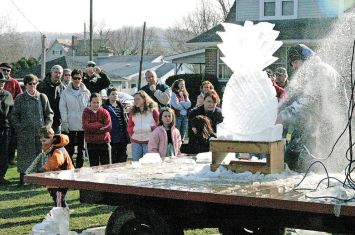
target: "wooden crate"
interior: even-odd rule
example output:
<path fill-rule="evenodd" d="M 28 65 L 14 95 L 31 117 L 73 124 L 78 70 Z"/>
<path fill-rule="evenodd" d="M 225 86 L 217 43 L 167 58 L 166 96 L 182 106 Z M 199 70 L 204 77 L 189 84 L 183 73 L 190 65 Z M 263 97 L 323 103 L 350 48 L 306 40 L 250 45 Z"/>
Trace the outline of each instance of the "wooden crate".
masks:
<path fill-rule="evenodd" d="M 211 170 L 214 171 L 221 165 L 235 172 L 240 172 L 249 171 L 253 173 L 260 172 L 265 174 L 276 173 L 281 172 L 284 168 L 284 143 L 282 140 L 273 142 L 260 142 L 242 141 L 220 140 L 210 140 L 210 150 L 212 153 L 212 159 Z M 260 153 L 269 154 L 266 163 L 262 162 L 254 162 L 246 160 L 239 160 L 231 161 L 229 165 L 221 164 L 226 156 L 229 152 L 242 153 Z"/>

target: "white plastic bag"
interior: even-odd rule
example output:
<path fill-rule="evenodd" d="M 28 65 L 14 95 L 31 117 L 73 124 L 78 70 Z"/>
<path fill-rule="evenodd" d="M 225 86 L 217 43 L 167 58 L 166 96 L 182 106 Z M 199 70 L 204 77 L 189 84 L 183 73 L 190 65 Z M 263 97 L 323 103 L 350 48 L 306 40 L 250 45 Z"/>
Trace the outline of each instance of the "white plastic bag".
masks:
<path fill-rule="evenodd" d="M 32 229 L 32 234 L 35 235 L 54 235 L 58 234 L 63 235 L 68 235 L 69 231 L 69 210 L 68 208 L 58 207 L 53 207 L 47 215 L 45 219 L 40 224 L 36 224 Z"/>

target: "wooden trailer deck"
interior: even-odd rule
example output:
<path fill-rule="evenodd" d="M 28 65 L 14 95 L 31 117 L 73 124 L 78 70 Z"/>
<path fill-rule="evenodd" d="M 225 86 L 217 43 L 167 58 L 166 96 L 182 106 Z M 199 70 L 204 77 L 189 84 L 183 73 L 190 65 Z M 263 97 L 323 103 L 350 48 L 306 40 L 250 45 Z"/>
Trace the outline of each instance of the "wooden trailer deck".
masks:
<path fill-rule="evenodd" d="M 96 173 L 97 177 L 89 180 L 82 176 L 78 175 L 78 169 L 71 177 L 65 176 L 63 180 L 57 177 L 63 172 L 51 172 L 25 175 L 26 182 L 37 184 L 49 187 L 63 187 L 81 190 L 85 202 L 91 202 L 86 193 L 91 192 L 103 195 L 109 194 L 112 202 L 112 195 L 120 195 L 133 201 L 137 198 L 143 198 L 179 202 L 175 205 L 187 203 L 207 204 L 217 206 L 219 211 L 223 208 L 230 208 L 230 210 L 243 212 L 249 220 L 258 217 L 259 210 L 266 211 L 266 217 L 279 216 L 282 225 L 319 230 L 326 230 L 333 229 L 347 232 L 352 230 L 352 224 L 355 224 L 355 202 L 339 203 L 319 201 L 307 199 L 302 191 L 294 191 L 289 185 L 281 185 L 272 179 L 261 182 L 240 182 L 232 179 L 214 178 L 193 179 L 176 176 L 177 167 L 163 174 L 154 164 L 145 166 L 150 167 L 151 171 L 140 171 L 131 162 L 90 168 L 89 174 Z M 308 222 L 312 218 L 316 219 L 315 223 Z M 112 177 L 111 173 L 118 173 Z M 287 178 L 282 180 L 287 183 Z M 230 212 L 225 213 L 231 216 Z"/>

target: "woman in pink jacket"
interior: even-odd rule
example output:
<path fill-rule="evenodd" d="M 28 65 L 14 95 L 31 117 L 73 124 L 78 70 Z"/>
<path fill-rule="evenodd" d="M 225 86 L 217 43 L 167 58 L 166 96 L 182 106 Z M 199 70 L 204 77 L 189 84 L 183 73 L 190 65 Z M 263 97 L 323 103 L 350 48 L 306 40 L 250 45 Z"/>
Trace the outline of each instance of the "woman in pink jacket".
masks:
<path fill-rule="evenodd" d="M 179 130 L 175 126 L 175 115 L 173 110 L 169 108 L 162 108 L 159 117 L 159 122 L 158 127 L 154 130 L 148 143 L 148 153 L 159 153 L 161 158 L 176 156 L 181 154 L 180 149 L 182 143 L 181 136 Z"/>

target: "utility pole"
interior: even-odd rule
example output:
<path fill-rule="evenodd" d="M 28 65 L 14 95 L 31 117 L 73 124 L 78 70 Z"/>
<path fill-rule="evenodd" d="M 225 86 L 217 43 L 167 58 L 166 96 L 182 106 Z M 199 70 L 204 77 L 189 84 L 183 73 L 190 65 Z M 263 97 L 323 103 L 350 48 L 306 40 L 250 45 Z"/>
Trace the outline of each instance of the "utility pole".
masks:
<path fill-rule="evenodd" d="M 141 56 L 140 63 L 139 74 L 138 85 L 138 89 L 139 91 L 141 87 L 141 83 L 142 67 L 143 61 L 144 47 L 145 31 L 146 26 L 146 22 L 144 22 L 143 29 L 142 39 L 141 50 Z"/>
<path fill-rule="evenodd" d="M 42 60 L 41 67 L 41 79 L 44 80 L 46 72 L 45 69 L 46 71 L 46 36 L 44 35 L 42 35 L 42 51 L 41 62 Z"/>
<path fill-rule="evenodd" d="M 86 29 L 86 24 L 84 21 L 84 50 L 86 54 L 87 50 L 87 36 L 86 38 L 87 34 Z"/>
<path fill-rule="evenodd" d="M 93 59 L 93 0 L 90 0 L 90 61 L 94 60 Z"/>

